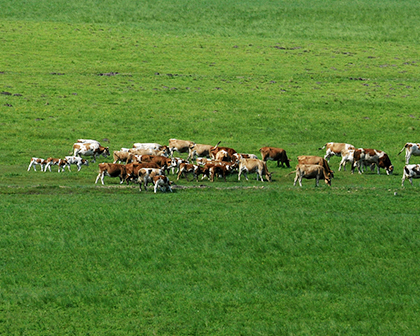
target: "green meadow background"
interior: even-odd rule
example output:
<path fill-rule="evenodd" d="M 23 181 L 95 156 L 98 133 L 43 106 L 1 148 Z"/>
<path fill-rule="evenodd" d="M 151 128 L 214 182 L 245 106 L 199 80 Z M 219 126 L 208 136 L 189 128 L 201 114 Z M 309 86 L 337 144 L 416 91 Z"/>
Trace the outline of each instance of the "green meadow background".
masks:
<path fill-rule="evenodd" d="M 406 142 L 419 142 L 420 4 L 416 1 L 186 1 L 0 1 L 0 245 L 0 333 L 7 335 L 419 335 L 420 325 L 418 181 L 401 187 L 404 154 L 397 155 Z M 139 192 L 137 185 L 120 186 L 116 179 L 105 178 L 105 186 L 95 185 L 97 163 L 66 173 L 26 171 L 31 157 L 64 157 L 78 138 L 94 138 L 114 151 L 140 141 L 167 144 L 170 137 L 215 145 L 218 141 L 241 152 L 258 154 L 262 146 L 282 147 L 287 151 L 292 167 L 283 169 L 268 161 L 268 169 L 274 173 L 272 183 L 229 177 L 227 181 L 176 182 L 173 193 Z M 318 148 L 331 141 L 387 151 L 396 170 L 392 176 L 370 172 L 360 175 L 338 170 L 339 157 L 329 161 L 336 173 L 330 188 L 323 183 L 316 189 L 313 180 L 303 181 L 303 188 L 292 186 L 297 155 L 325 155 Z M 112 162 L 111 157 L 96 162 Z"/>

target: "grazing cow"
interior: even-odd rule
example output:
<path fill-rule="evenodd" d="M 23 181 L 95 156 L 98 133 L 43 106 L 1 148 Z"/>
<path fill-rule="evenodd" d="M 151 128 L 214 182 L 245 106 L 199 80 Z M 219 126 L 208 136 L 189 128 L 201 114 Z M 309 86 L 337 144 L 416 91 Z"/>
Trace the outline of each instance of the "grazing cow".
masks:
<path fill-rule="evenodd" d="M 155 168 L 144 168 L 136 167 L 134 175 L 135 174 L 137 177 L 137 181 L 139 184 L 139 191 L 142 191 L 142 186 L 143 184 L 145 189 L 147 192 L 147 185 L 150 183 L 154 184 L 153 183 L 153 177 L 159 175 L 164 175 L 161 169 Z"/>
<path fill-rule="evenodd" d="M 354 161 L 352 169 L 352 172 L 354 172 L 354 167 L 358 167 L 359 174 L 362 174 L 364 165 L 370 165 L 375 164 L 377 167 L 377 174 L 380 174 L 380 167 L 386 170 L 387 175 L 392 174 L 394 168 L 388 156 L 385 152 L 378 150 L 373 149 L 359 148 L 354 151 Z"/>
<path fill-rule="evenodd" d="M 121 151 L 113 151 L 113 163 L 117 163 L 117 160 L 120 164 L 121 162 L 128 163 L 128 158 L 130 157 L 130 153 L 129 152 Z"/>
<path fill-rule="evenodd" d="M 178 151 L 180 153 L 184 153 L 189 152 L 189 149 L 191 145 L 195 144 L 194 142 L 185 140 L 173 139 L 169 139 L 169 144 L 168 149 L 169 147 L 170 156 L 173 157 L 173 155 L 174 151 Z"/>
<path fill-rule="evenodd" d="M 420 178 L 420 164 L 412 164 L 408 165 L 405 165 L 403 171 L 402 183 L 402 187 L 404 187 L 404 180 L 408 178 L 411 185 L 413 185 L 412 179 L 415 178 Z"/>
<path fill-rule="evenodd" d="M 309 164 L 322 166 L 329 177 L 333 178 L 334 177 L 334 173 L 330 168 L 328 163 L 323 157 L 315 156 L 301 155 L 303 156 L 298 156 L 298 163 L 301 164 Z"/>
<path fill-rule="evenodd" d="M 57 165 L 58 167 L 58 172 L 64 172 L 67 165 L 69 171 L 70 169 L 70 165 L 66 159 L 54 158 L 51 157 L 46 160 L 46 164 L 44 170 L 45 173 L 47 170 L 48 169 L 51 173 L 51 166 L 53 165 Z"/>
<path fill-rule="evenodd" d="M 104 176 L 115 177 L 119 177 L 120 181 L 120 185 L 121 184 L 126 180 L 126 165 L 121 164 L 107 163 L 101 163 L 97 166 L 99 166 L 99 172 L 97 177 L 95 181 L 95 185 L 97 183 L 100 178 L 101 180 L 102 185 L 104 185 Z"/>
<path fill-rule="evenodd" d="M 198 183 L 198 178 L 201 174 L 203 175 L 201 179 L 202 181 L 205 177 L 209 177 L 207 178 L 210 179 L 210 168 L 211 168 L 216 164 L 212 163 L 207 163 L 203 165 L 199 165 L 195 166 L 197 167 L 194 171 L 194 177 L 197 181 Z"/>
<path fill-rule="evenodd" d="M 298 164 L 296 167 L 296 174 L 293 185 L 295 186 L 297 181 L 299 181 L 299 184 L 302 188 L 302 180 L 303 178 L 310 179 L 316 179 L 315 186 L 319 186 L 319 180 L 323 178 L 326 184 L 331 186 L 331 179 L 325 171 L 325 170 L 322 166 L 316 165 L 302 164 Z"/>
<path fill-rule="evenodd" d="M 248 180 L 247 173 L 252 173 L 256 172 L 257 174 L 257 181 L 260 178 L 263 183 L 264 181 L 263 176 L 265 176 L 267 180 L 267 181 L 271 182 L 271 177 L 272 173 L 269 173 L 267 167 L 266 162 L 262 160 L 256 159 L 241 159 L 239 165 L 238 181 L 240 181 L 241 174 L 243 173 L 245 176 L 246 180 Z"/>
<path fill-rule="evenodd" d="M 152 179 L 154 186 L 154 193 L 158 193 L 157 192 L 158 187 L 162 192 L 166 192 L 168 190 L 172 193 L 171 182 L 165 175 L 156 175 L 158 176 L 153 176 Z"/>
<path fill-rule="evenodd" d="M 217 162 L 209 167 L 209 171 L 210 175 L 209 178 L 211 182 L 214 182 L 214 177 L 216 176 L 223 177 L 223 178 L 226 183 L 226 176 L 231 174 L 235 171 L 238 166 L 239 165 L 235 162 L 229 162 L 219 161 L 221 162 Z"/>
<path fill-rule="evenodd" d="M 355 150 L 355 148 L 353 145 L 344 143 L 328 142 L 330 143 L 326 143 L 323 147 L 319 148 L 319 150 L 326 148 L 326 154 L 324 157 L 329 163 L 330 157 L 334 156 L 343 156 L 344 152 L 350 150 Z"/>
<path fill-rule="evenodd" d="M 412 155 L 415 156 L 420 156 L 420 143 L 406 143 L 399 153 L 398 152 L 398 156 L 405 148 L 406 153 L 405 160 L 406 165 L 410 164 L 409 163 L 409 161 Z"/>
<path fill-rule="evenodd" d="M 271 147 L 263 147 L 259 149 L 260 152 L 262 157 L 262 161 L 266 162 L 266 161 L 270 160 L 273 161 L 277 161 L 277 167 L 279 167 L 281 162 L 281 165 L 283 168 L 285 163 L 288 168 L 290 168 L 290 161 L 288 158 L 285 150 L 281 148 Z"/>
<path fill-rule="evenodd" d="M 88 160 L 75 156 L 66 156 L 65 158 L 67 161 L 69 165 L 68 166 L 68 170 L 71 171 L 70 168 L 71 164 L 75 164 L 77 167 L 79 172 L 81 170 L 82 166 L 82 165 L 89 166 L 89 164 Z"/>
<path fill-rule="evenodd" d="M 88 156 L 92 156 L 93 158 L 93 162 L 96 162 L 96 157 L 101 155 L 104 157 L 106 157 L 110 155 L 109 149 L 108 147 L 104 147 L 100 145 L 97 143 L 75 143 L 73 146 L 73 156 L 79 156 L 83 155 Z"/>
<path fill-rule="evenodd" d="M 29 171 L 32 166 L 35 172 L 36 170 L 36 165 L 40 165 L 41 169 L 41 173 L 43 171 L 45 166 L 47 163 L 47 161 L 45 159 L 32 157 L 29 165 L 27 171 Z"/>

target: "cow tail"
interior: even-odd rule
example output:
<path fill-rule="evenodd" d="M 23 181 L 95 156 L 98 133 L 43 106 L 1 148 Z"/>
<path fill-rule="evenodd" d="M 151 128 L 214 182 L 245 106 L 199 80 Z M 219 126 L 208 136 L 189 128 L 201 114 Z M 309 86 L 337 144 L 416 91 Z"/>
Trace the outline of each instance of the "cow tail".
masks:
<path fill-rule="evenodd" d="M 325 143 L 325 145 L 317 149 L 320 150 L 325 149 L 326 145 Z"/>
<path fill-rule="evenodd" d="M 398 154 L 399 156 L 400 154 L 400 153 L 404 151 L 405 147 L 406 149 L 408 145 L 408 143 L 406 143 L 403 148 L 402 148 Z"/>
<path fill-rule="evenodd" d="M 297 170 L 293 170 L 295 171 L 292 171 L 289 173 L 284 176 L 286 177 L 292 174 L 297 172 Z"/>

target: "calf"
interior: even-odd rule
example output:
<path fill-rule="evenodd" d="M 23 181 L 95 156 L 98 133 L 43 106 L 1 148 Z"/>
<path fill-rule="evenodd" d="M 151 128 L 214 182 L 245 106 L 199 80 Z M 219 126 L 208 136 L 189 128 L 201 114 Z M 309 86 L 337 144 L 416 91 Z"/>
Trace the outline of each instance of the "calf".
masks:
<path fill-rule="evenodd" d="M 187 181 L 188 181 L 188 179 L 187 174 L 192 173 L 194 174 L 194 172 L 197 168 L 197 165 L 186 163 L 182 163 L 181 162 L 180 167 L 177 177 L 177 179 L 178 181 L 182 173 Z"/>
<path fill-rule="evenodd" d="M 297 181 L 299 181 L 299 184 L 302 188 L 302 180 L 303 178 L 310 179 L 315 179 L 316 181 L 315 186 L 319 186 L 319 181 L 320 179 L 324 179 L 324 180 L 327 185 L 331 185 L 331 179 L 325 171 L 323 167 L 318 165 L 297 164 L 296 169 L 296 174 L 293 185 L 295 186 Z"/>
<path fill-rule="evenodd" d="M 75 156 L 66 156 L 65 158 L 67 161 L 69 165 L 68 166 L 68 170 L 71 171 L 70 168 L 71 164 L 75 164 L 77 167 L 79 172 L 81 170 L 82 166 L 82 165 L 89 166 L 89 164 L 88 160 Z"/>
<path fill-rule="evenodd" d="M 27 170 L 28 172 L 31 168 L 32 167 L 36 172 L 36 165 L 40 165 L 41 169 L 41 173 L 43 171 L 45 166 L 47 163 L 47 161 L 45 159 L 32 157 L 29 165 Z"/>
<path fill-rule="evenodd" d="M 285 150 L 281 148 L 271 147 L 263 147 L 259 149 L 263 161 L 265 162 L 269 160 L 273 161 L 277 161 L 277 167 L 279 167 L 281 162 L 281 165 L 283 168 L 285 163 L 288 168 L 290 168 L 290 161 L 288 158 Z"/>
<path fill-rule="evenodd" d="M 412 178 L 420 178 L 420 164 L 411 164 L 409 165 L 405 165 L 403 171 L 402 183 L 402 187 L 404 187 L 404 181 L 408 178 L 411 185 L 413 186 Z"/>
<path fill-rule="evenodd" d="M 58 167 L 58 172 L 64 172 L 66 165 L 68 168 L 68 170 L 70 170 L 70 166 L 67 160 L 65 159 L 55 158 L 51 158 L 51 157 L 46 160 L 46 164 L 44 170 L 45 173 L 47 170 L 48 169 L 51 173 L 51 166 L 53 165 L 57 165 Z"/>
<path fill-rule="evenodd" d="M 241 159 L 239 165 L 238 181 L 240 181 L 241 174 L 243 173 L 245 176 L 246 180 L 248 180 L 247 173 L 252 173 L 256 172 L 257 174 L 257 180 L 260 178 L 263 183 L 264 181 L 263 176 L 265 176 L 267 180 L 267 181 L 271 182 L 272 178 L 271 180 L 272 173 L 269 173 L 267 167 L 266 162 L 258 159 Z"/>
<path fill-rule="evenodd" d="M 119 177 L 120 181 L 120 185 L 121 184 L 126 180 L 126 165 L 121 164 L 107 163 L 101 163 L 97 166 L 99 166 L 99 172 L 97 177 L 95 181 L 95 185 L 97 183 L 100 178 L 101 180 L 102 185 L 104 185 L 104 176 L 115 177 Z"/>

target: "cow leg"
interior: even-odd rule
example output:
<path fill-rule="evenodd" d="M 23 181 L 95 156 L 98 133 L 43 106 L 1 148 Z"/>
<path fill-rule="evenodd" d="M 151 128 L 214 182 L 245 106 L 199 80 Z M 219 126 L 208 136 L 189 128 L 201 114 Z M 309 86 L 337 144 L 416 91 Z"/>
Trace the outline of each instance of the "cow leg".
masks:
<path fill-rule="evenodd" d="M 407 152 L 406 155 L 406 165 L 410 164 L 409 163 L 409 161 L 411 157 L 411 153 L 409 152 Z"/>
<path fill-rule="evenodd" d="M 410 176 L 409 181 L 412 186 L 413 186 L 412 176 L 411 178 Z"/>
<path fill-rule="evenodd" d="M 31 161 L 28 167 L 27 171 L 30 171 L 30 168 L 33 166 L 35 171 L 36 171 L 35 166 L 33 165 L 33 161 Z"/>
<path fill-rule="evenodd" d="M 104 184 L 103 181 L 103 172 L 99 172 L 97 177 L 95 181 L 95 183 L 96 185 L 100 177 L 103 185 Z M 102 178 L 101 176 L 102 174 Z"/>
<path fill-rule="evenodd" d="M 303 176 L 301 174 L 299 177 L 299 184 L 301 188 L 302 186 L 302 180 Z"/>
<path fill-rule="evenodd" d="M 319 185 L 319 177 L 321 176 L 317 175 L 316 177 L 316 181 L 315 186 L 318 187 Z"/>

